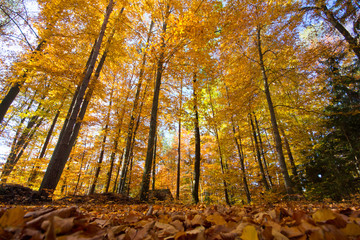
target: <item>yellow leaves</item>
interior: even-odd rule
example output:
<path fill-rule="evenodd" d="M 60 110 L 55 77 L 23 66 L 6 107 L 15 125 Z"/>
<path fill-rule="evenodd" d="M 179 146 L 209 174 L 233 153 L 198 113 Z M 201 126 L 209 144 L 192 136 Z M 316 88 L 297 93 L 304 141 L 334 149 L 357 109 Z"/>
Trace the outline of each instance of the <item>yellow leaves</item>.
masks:
<path fill-rule="evenodd" d="M 227 223 L 223 217 L 218 213 L 215 213 L 215 214 L 207 216 L 206 220 L 210 222 L 215 224 L 216 225 L 225 225 Z"/>
<path fill-rule="evenodd" d="M 325 222 L 329 220 L 332 220 L 336 218 L 336 215 L 329 209 L 320 209 L 316 211 L 312 216 L 315 222 Z"/>
<path fill-rule="evenodd" d="M 11 228 L 15 228 L 20 227 L 24 224 L 24 218 L 23 218 L 25 214 L 24 209 L 20 207 L 16 207 L 7 210 L 0 219 L 0 234 L 2 234 L 3 233 L 5 229 Z"/>
<path fill-rule="evenodd" d="M 345 234 L 349 236 L 359 236 L 360 234 L 360 226 L 358 224 L 354 223 L 348 223 L 344 229 L 341 229 L 341 231 Z"/>
<path fill-rule="evenodd" d="M 249 226 L 245 226 L 242 233 L 241 238 L 241 239 L 246 240 L 258 240 L 258 237 L 256 228 L 252 225 L 247 225 Z"/>

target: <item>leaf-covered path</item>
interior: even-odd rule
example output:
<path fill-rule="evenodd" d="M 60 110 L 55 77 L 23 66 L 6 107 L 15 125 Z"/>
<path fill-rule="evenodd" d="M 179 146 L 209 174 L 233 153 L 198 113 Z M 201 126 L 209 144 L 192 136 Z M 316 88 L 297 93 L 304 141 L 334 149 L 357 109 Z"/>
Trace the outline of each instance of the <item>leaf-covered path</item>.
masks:
<path fill-rule="evenodd" d="M 235 239 L 295 239 L 302 240 L 309 239 L 313 240 L 322 239 L 360 239 L 360 207 L 351 203 L 321 204 L 298 202 L 291 202 L 253 206 L 234 206 L 230 207 L 219 205 L 208 206 L 204 205 L 188 206 L 168 203 L 160 205 L 140 204 L 117 204 L 111 201 L 107 204 L 101 204 L 88 199 L 88 202 L 74 206 L 69 204 L 63 205 L 19 206 L 2 205 L 0 211 L 0 239 L 7 239 L 108 239 L 140 239 L 224 239 L 228 240 Z"/>

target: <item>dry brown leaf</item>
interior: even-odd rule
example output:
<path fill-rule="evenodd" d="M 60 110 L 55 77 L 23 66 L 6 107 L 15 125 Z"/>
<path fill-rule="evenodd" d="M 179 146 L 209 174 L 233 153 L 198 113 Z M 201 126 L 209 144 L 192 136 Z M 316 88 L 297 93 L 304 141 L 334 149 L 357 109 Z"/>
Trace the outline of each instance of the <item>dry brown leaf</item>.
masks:
<path fill-rule="evenodd" d="M 246 240 L 258 240 L 258 236 L 257 231 L 255 227 L 256 226 L 250 225 L 246 226 L 245 226 L 242 232 L 241 239 Z"/>
<path fill-rule="evenodd" d="M 44 221 L 41 226 L 41 227 L 43 230 L 47 230 L 50 224 L 54 229 L 55 234 L 64 234 L 70 231 L 74 225 L 74 217 L 64 219 L 57 216 L 54 216 L 50 221 L 48 220 Z"/>
<path fill-rule="evenodd" d="M 185 231 L 184 230 L 184 226 L 182 222 L 178 220 L 176 220 L 170 223 L 170 224 L 174 226 L 175 228 L 181 232 Z"/>
<path fill-rule="evenodd" d="M 360 234 L 360 226 L 358 224 L 354 223 L 348 223 L 345 228 L 341 229 L 342 232 L 348 236 L 359 236 Z"/>
<path fill-rule="evenodd" d="M 17 207 L 9 209 L 1 216 L 0 221 L 0 234 L 2 234 L 3 233 L 5 229 L 12 228 L 17 228 L 23 225 L 25 221 L 24 218 L 25 212 L 23 208 L 19 207 Z"/>
<path fill-rule="evenodd" d="M 222 217 L 219 213 L 215 213 L 215 214 L 210 215 L 206 217 L 206 219 L 207 221 L 215 224 L 216 225 L 223 225 L 227 223 L 223 217 L 223 215 Z"/>
<path fill-rule="evenodd" d="M 158 236 L 162 238 L 165 237 L 172 235 L 176 235 L 175 234 L 180 231 L 176 229 L 173 225 L 169 224 L 162 223 L 160 222 L 156 222 L 155 224 L 155 228 L 159 229 Z"/>
<path fill-rule="evenodd" d="M 195 215 L 193 219 L 191 221 L 191 225 L 194 226 L 200 226 L 204 224 L 204 220 L 202 216 L 198 214 L 196 215 Z"/>
<path fill-rule="evenodd" d="M 186 239 L 192 239 L 201 240 L 205 240 L 205 227 L 201 226 L 199 226 L 192 230 L 186 231 Z"/>
<path fill-rule="evenodd" d="M 326 209 L 324 208 L 316 211 L 312 216 L 315 222 L 325 222 L 329 220 L 335 219 L 336 217 L 336 215 L 330 209 Z"/>
<path fill-rule="evenodd" d="M 48 220 L 50 220 L 51 217 L 57 216 L 63 218 L 67 218 L 71 216 L 76 212 L 77 208 L 75 207 L 71 207 L 67 208 L 64 208 L 53 211 L 40 216 L 32 220 L 27 222 L 26 225 L 28 227 L 40 227 L 43 221 Z"/>
<path fill-rule="evenodd" d="M 272 234 L 274 238 L 274 240 L 287 240 L 290 238 L 288 238 L 275 229 L 272 229 Z"/>
<path fill-rule="evenodd" d="M 151 222 L 145 225 L 144 226 L 140 231 L 139 229 L 134 239 L 132 240 L 140 240 L 145 239 L 145 237 L 149 235 L 149 231 L 154 227 L 155 223 L 155 221 Z"/>
<path fill-rule="evenodd" d="M 304 236 L 304 233 L 300 231 L 298 227 L 292 227 L 284 226 L 283 228 L 282 226 L 281 233 L 282 233 L 289 238 L 298 237 L 302 236 L 303 234 Z"/>

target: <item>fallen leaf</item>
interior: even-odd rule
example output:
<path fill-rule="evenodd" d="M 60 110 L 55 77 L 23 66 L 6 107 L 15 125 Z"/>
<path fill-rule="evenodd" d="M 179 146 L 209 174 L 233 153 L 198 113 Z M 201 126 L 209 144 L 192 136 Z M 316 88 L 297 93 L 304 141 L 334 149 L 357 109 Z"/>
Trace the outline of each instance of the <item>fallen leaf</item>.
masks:
<path fill-rule="evenodd" d="M 218 213 L 215 213 L 215 214 L 207 216 L 206 220 L 209 222 L 214 223 L 216 225 L 223 225 L 227 223 L 223 217 Z"/>
<path fill-rule="evenodd" d="M 335 219 L 336 217 L 336 216 L 330 209 L 326 209 L 324 208 L 316 211 L 312 216 L 315 222 L 325 222 L 329 220 Z"/>
<path fill-rule="evenodd" d="M 25 213 L 23 208 L 19 207 L 15 207 L 15 208 L 8 209 L 2 216 L 0 219 L 0 233 L 3 233 L 5 229 L 9 228 L 16 228 L 22 226 L 24 223 L 24 217 Z"/>
<path fill-rule="evenodd" d="M 43 230 L 47 230 L 50 224 L 54 229 L 55 234 L 63 234 L 67 233 L 71 230 L 74 225 L 74 217 L 64 219 L 57 216 L 54 216 L 53 219 L 44 221 L 41 226 L 41 227 Z"/>
<path fill-rule="evenodd" d="M 281 233 L 282 233 L 288 237 L 289 238 L 299 237 L 303 235 L 304 235 L 304 233 L 300 231 L 298 227 L 291 227 L 286 226 L 282 227 L 282 229 Z"/>
<path fill-rule="evenodd" d="M 246 240 L 258 240 L 258 237 L 256 228 L 252 225 L 248 225 L 244 227 L 241 237 L 241 239 Z"/>
<path fill-rule="evenodd" d="M 359 236 L 360 234 L 360 226 L 354 223 L 348 223 L 345 228 L 341 229 L 341 231 L 345 234 L 349 236 Z"/>

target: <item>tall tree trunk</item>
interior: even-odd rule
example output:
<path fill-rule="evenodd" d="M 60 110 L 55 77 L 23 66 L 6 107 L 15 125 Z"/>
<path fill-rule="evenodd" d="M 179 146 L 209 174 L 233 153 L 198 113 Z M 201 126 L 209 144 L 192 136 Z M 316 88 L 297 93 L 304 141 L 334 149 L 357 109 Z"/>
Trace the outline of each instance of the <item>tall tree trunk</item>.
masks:
<path fill-rule="evenodd" d="M 232 121 L 232 127 L 234 135 L 234 139 L 237 149 L 240 162 L 241 169 L 242 175 L 243 184 L 245 193 L 246 193 L 247 201 L 248 205 L 251 201 L 251 195 L 248 186 L 247 180 L 245 167 L 244 160 L 244 155 L 242 149 L 242 145 L 241 140 L 240 133 L 238 130 L 239 138 L 236 137 L 236 131 L 235 126 L 233 120 Z"/>
<path fill-rule="evenodd" d="M 197 82 L 196 84 L 197 78 L 196 73 L 194 73 L 193 80 L 193 99 L 194 103 L 193 104 L 195 118 L 194 116 L 194 125 L 195 145 L 195 151 L 194 172 L 194 183 L 193 187 L 192 192 L 193 201 L 197 204 L 199 201 L 199 195 L 200 175 L 201 151 L 200 138 L 199 118 L 198 111 L 197 88 Z"/>
<path fill-rule="evenodd" d="M 282 127 L 280 125 L 280 130 L 283 136 L 285 148 L 286 149 L 289 160 L 291 167 L 292 173 L 295 179 L 296 183 L 298 186 L 299 190 L 301 190 L 300 181 L 298 174 L 296 165 L 293 157 L 289 143 L 286 135 Z"/>
<path fill-rule="evenodd" d="M 17 96 L 19 94 L 21 86 L 24 84 L 28 75 L 28 69 L 26 69 L 22 74 L 17 81 L 13 83 L 8 92 L 3 99 L 0 104 L 0 123 L 2 122 L 10 106 Z M 43 50 L 46 42 L 45 40 L 42 40 L 38 45 L 34 51 L 33 50 L 32 55 L 29 59 L 33 59 L 34 55 Z"/>
<path fill-rule="evenodd" d="M 43 120 L 43 118 L 41 118 L 37 115 L 33 115 L 30 119 L 26 127 L 16 141 L 14 138 L 14 143 L 9 154 L 5 163 L 4 166 L 1 176 L 1 182 L 5 183 L 6 182 L 9 175 L 10 175 L 18 161 L 22 155 L 27 146 L 32 139 L 36 131 L 41 124 Z M 38 109 L 40 109 L 40 105 L 39 104 Z"/>
<path fill-rule="evenodd" d="M 102 165 L 104 155 L 106 142 L 108 133 L 109 123 L 112 105 L 113 89 L 112 89 L 110 94 L 110 98 L 107 115 L 106 118 L 106 124 L 103 131 L 104 133 L 103 139 L 101 145 L 101 149 L 97 166 L 95 172 L 94 179 L 89 191 L 89 194 L 94 194 L 95 190 L 95 189 L 100 172 L 101 168 L 101 163 Z"/>
<path fill-rule="evenodd" d="M 119 119 L 115 129 L 117 129 L 117 131 L 114 139 L 113 140 L 113 148 L 110 157 L 110 164 L 109 169 L 107 173 L 107 179 L 106 183 L 105 192 L 107 193 L 109 189 L 113 170 L 116 154 L 118 147 L 122 130 L 124 117 L 125 115 L 126 109 L 126 105 L 123 105 L 122 109 L 119 115 L 117 112 L 117 119 Z M 128 84 L 129 84 L 127 94 L 125 98 L 125 102 L 127 102 L 130 96 L 130 91 L 132 83 L 131 79 Z M 120 162 L 123 157 L 123 154 L 119 160 Z M 115 187 L 117 180 L 116 181 L 113 187 Z M 121 167 L 121 162 L 120 165 Z"/>
<path fill-rule="evenodd" d="M 153 26 L 154 25 L 153 21 L 151 21 L 148 33 L 146 45 L 146 49 L 144 49 L 142 59 L 142 63 L 139 74 L 139 79 L 137 84 L 137 88 L 133 104 L 133 108 L 131 113 L 130 120 L 128 127 L 128 129 L 126 141 L 125 156 L 122 163 L 122 167 L 121 172 L 119 186 L 119 192 L 122 193 L 125 191 L 126 176 L 130 158 L 130 150 L 132 143 L 131 141 L 132 139 L 133 132 L 135 119 L 137 115 L 138 107 L 140 96 L 141 88 L 144 76 L 145 69 L 147 57 L 147 49 L 150 44 L 150 40 Z"/>
<path fill-rule="evenodd" d="M 222 152 L 219 137 L 218 130 L 215 123 L 210 124 L 213 125 L 213 128 L 215 132 L 216 141 L 218 146 L 218 151 L 220 162 L 221 172 L 223 176 L 224 194 L 226 202 L 229 206 L 231 205 L 229 197 L 227 183 L 225 179 L 225 167 L 224 165 Z M 210 89 L 208 85 L 208 90 L 210 101 L 210 105 L 212 113 L 212 118 L 215 119 L 215 112 L 214 107 L 212 101 L 212 97 Z"/>
<path fill-rule="evenodd" d="M 55 116 L 49 129 L 45 140 L 41 151 L 38 158 L 40 160 L 44 158 L 46 151 L 52 135 L 54 129 L 58 118 L 60 114 L 60 112 L 62 105 L 61 105 L 59 109 L 57 111 Z M 32 171 L 28 179 L 28 182 L 30 186 L 33 184 L 39 172 L 40 166 L 39 164 L 35 164 L 34 169 L 32 169 Z"/>
<path fill-rule="evenodd" d="M 258 140 L 257 137 L 256 132 L 252 118 L 252 116 L 250 112 L 249 114 L 250 122 L 253 134 L 254 141 L 254 145 L 256 153 L 257 159 L 259 166 L 262 179 L 263 182 L 266 189 L 267 190 L 271 189 L 270 188 L 266 178 L 264 169 L 262 163 L 261 157 Z"/>
<path fill-rule="evenodd" d="M 180 183 L 181 157 L 181 125 L 182 107 L 182 93 L 183 83 L 183 79 L 181 79 L 180 89 L 179 104 L 179 117 L 178 122 L 179 126 L 178 139 L 178 153 L 177 172 L 177 177 L 176 194 L 176 200 L 179 200 L 180 192 Z"/>
<path fill-rule="evenodd" d="M 85 93 L 88 87 L 90 79 L 94 69 L 95 65 L 97 59 L 108 22 L 111 13 L 113 9 L 113 0 L 109 0 L 109 3 L 107 7 L 104 20 L 101 29 L 100 33 L 95 45 L 93 54 L 90 55 L 89 60 L 89 66 L 86 71 L 85 75 L 80 86 L 73 108 L 69 109 L 71 113 L 70 117 L 66 125 L 63 126 L 64 130 L 63 138 L 59 141 L 51 159 L 40 187 L 40 192 L 45 195 L 52 194 L 56 187 L 60 178 L 66 163 L 72 147 L 70 140 L 78 135 L 74 135 L 75 131 L 74 128 L 81 113 L 80 108 L 85 99 L 84 100 Z M 86 113 L 86 107 L 84 111 Z"/>
<path fill-rule="evenodd" d="M 276 146 L 276 151 L 278 156 L 278 160 L 284 180 L 285 187 L 288 194 L 292 194 L 293 192 L 291 180 L 289 176 L 282 148 L 282 144 L 275 113 L 272 101 L 269 87 L 268 80 L 263 59 L 263 54 L 261 46 L 261 30 L 259 26 L 257 28 L 257 45 L 259 57 L 259 62 L 261 70 L 266 98 L 270 114 L 273 133 Z"/>
<path fill-rule="evenodd" d="M 150 179 L 150 175 L 153 157 L 153 152 L 155 141 L 156 130 L 157 122 L 157 117 L 159 97 L 161 81 L 164 66 L 165 56 L 165 49 L 166 43 L 164 37 L 166 33 L 167 26 L 167 22 L 170 14 L 170 7 L 168 4 L 166 7 L 165 19 L 162 27 L 162 31 L 160 55 L 157 62 L 157 69 L 155 87 L 154 92 L 152 109 L 151 114 L 150 127 L 145 165 L 142 180 L 140 191 L 140 200 L 144 201 L 148 201 Z"/>
<path fill-rule="evenodd" d="M 133 135 L 132 144 L 130 154 L 130 164 L 129 175 L 129 179 L 127 189 L 127 194 L 128 196 L 130 192 L 131 180 L 132 171 L 133 163 L 133 159 L 135 144 L 136 135 L 140 124 L 141 118 L 141 114 L 143 105 L 145 101 L 144 101 L 146 96 L 147 88 L 148 85 L 146 85 L 143 96 L 141 104 L 139 109 L 139 113 L 137 119 L 134 132 Z"/>
<path fill-rule="evenodd" d="M 260 130 L 256 115 L 255 116 L 255 112 L 254 115 L 255 125 L 257 130 L 259 142 L 260 152 L 261 150 L 261 155 L 263 160 L 265 172 L 269 182 L 270 186 L 271 189 L 273 186 L 270 174 L 269 175 L 268 165 L 266 160 L 264 151 L 263 142 L 261 136 Z"/>
<path fill-rule="evenodd" d="M 157 136 L 155 137 L 154 152 L 153 160 L 152 175 L 152 191 L 156 190 L 155 189 L 156 172 L 156 158 L 157 142 Z"/>

